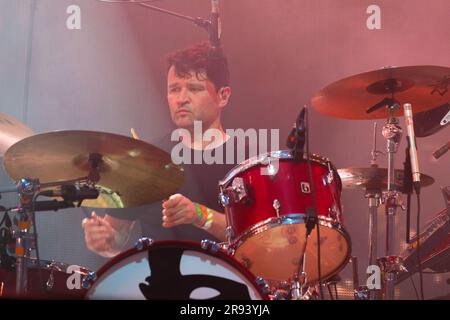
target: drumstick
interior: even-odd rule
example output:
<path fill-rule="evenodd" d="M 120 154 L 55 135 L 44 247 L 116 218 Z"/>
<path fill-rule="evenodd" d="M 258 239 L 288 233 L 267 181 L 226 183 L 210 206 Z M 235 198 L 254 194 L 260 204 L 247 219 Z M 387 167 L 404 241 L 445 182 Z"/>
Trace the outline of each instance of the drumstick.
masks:
<path fill-rule="evenodd" d="M 141 140 L 140 139 L 136 132 L 134 128 L 132 128 L 130 129 L 132 137 L 137 140 Z"/>

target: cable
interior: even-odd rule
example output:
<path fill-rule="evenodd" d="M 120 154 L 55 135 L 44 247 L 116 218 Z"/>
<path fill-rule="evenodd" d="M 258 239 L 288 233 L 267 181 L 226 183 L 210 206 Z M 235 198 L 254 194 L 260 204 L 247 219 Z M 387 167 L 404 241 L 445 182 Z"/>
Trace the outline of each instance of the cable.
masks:
<path fill-rule="evenodd" d="M 305 116 L 306 120 L 305 136 L 306 151 L 308 170 L 309 179 L 310 181 L 311 193 L 313 200 L 315 219 L 315 224 L 317 228 L 317 252 L 318 274 L 318 281 L 319 287 L 320 299 L 323 299 L 322 277 L 321 274 L 321 250 L 320 235 L 319 220 L 317 214 L 317 203 L 314 184 L 312 173 L 311 161 L 309 148 L 310 144 L 309 137 L 309 113 L 307 108 L 305 105 L 305 112 L 306 110 Z M 310 217 L 307 218 L 310 219 Z"/>
<path fill-rule="evenodd" d="M 333 298 L 333 296 L 330 286 L 332 285 L 328 284 L 327 286 L 328 290 L 331 300 L 335 300 Z"/>
<path fill-rule="evenodd" d="M 417 202 L 417 207 L 418 205 L 417 212 L 417 252 L 418 270 L 419 274 L 420 300 L 424 300 L 423 278 L 422 266 L 420 254 L 420 210 L 421 212 L 420 193 L 418 189 L 418 188 L 416 188 Z"/>
<path fill-rule="evenodd" d="M 337 287 L 337 283 L 334 283 L 334 287 L 335 291 L 336 300 L 339 300 L 338 292 Z"/>
<path fill-rule="evenodd" d="M 413 279 L 412 278 L 411 276 L 410 279 L 410 280 L 413 286 L 417 300 L 419 300 L 419 295 Z"/>

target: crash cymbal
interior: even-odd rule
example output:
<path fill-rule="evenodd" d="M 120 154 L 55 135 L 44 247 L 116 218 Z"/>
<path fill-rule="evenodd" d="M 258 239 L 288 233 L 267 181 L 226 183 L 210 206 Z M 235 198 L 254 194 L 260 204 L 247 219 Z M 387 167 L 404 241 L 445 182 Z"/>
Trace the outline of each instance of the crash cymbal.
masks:
<path fill-rule="evenodd" d="M 368 167 L 366 168 L 354 168 L 338 169 L 338 173 L 341 179 L 342 183 L 344 189 L 381 190 L 387 190 L 388 188 L 387 182 L 388 178 L 388 172 L 386 168 L 372 167 Z M 403 170 L 395 170 L 394 176 L 396 188 L 399 191 L 403 191 L 403 180 L 404 174 Z M 434 179 L 431 177 L 421 173 L 421 187 L 425 187 L 434 183 Z"/>
<path fill-rule="evenodd" d="M 86 131 L 58 131 L 35 135 L 24 139 L 11 146 L 7 151 L 4 158 L 4 165 L 7 173 L 12 179 L 17 180 L 21 178 L 38 178 L 41 183 L 46 183 L 70 180 L 88 176 L 92 169 L 92 160 L 98 162 L 97 171 L 99 175 L 99 181 L 95 185 L 101 189 L 99 199 L 92 201 L 84 201 L 83 206 L 89 207 L 112 208 L 119 208 L 140 206 L 161 200 L 176 192 L 183 182 L 184 174 L 181 167 L 172 164 L 170 155 L 156 147 L 142 141 L 115 134 L 109 133 Z"/>
<path fill-rule="evenodd" d="M 346 119 L 374 119 L 387 118 L 388 114 L 385 106 L 384 99 L 393 99 L 401 105 L 411 102 L 413 113 L 423 112 L 450 102 L 450 68 L 438 66 L 410 66 L 408 67 L 390 67 L 360 74 L 343 79 L 333 83 L 320 90 L 312 99 L 312 104 L 317 111 L 329 116 Z M 366 113 L 369 109 L 381 103 L 381 107 L 370 113 Z M 403 108 L 400 108 L 393 114 L 398 117 L 403 115 Z"/>
<path fill-rule="evenodd" d="M 0 156 L 2 156 L 10 146 L 19 141 L 34 134 L 34 132 L 15 118 L 6 114 L 0 112 Z"/>

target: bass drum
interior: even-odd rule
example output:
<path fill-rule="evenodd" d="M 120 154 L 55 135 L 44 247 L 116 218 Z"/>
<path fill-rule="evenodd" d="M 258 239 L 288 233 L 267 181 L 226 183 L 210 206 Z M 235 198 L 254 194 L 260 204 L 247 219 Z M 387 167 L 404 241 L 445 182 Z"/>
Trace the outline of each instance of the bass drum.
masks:
<path fill-rule="evenodd" d="M 265 282 L 256 278 L 229 255 L 225 254 L 219 245 L 205 240 L 200 244 L 192 242 L 170 241 L 155 242 L 147 238 L 142 238 L 137 243 L 135 247 L 118 255 L 101 267 L 97 273 L 85 278 L 84 283 L 88 290 L 85 298 L 90 299 L 177 300 L 186 300 L 190 299 L 201 300 L 211 299 L 244 300 L 263 300 L 268 299 Z"/>

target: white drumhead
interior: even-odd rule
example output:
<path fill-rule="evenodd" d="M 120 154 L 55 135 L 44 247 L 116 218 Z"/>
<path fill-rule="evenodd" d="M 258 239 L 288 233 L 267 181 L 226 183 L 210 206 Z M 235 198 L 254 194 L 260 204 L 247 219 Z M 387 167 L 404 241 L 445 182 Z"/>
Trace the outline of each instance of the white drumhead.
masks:
<path fill-rule="evenodd" d="M 152 246 L 149 250 L 129 252 L 122 258 L 112 260 L 107 268 L 102 272 L 87 293 L 87 299 L 190 299 L 199 300 L 219 298 L 224 299 L 249 299 L 256 300 L 263 299 L 262 294 L 256 289 L 256 285 L 244 273 L 239 270 L 240 266 L 226 261 L 231 258 L 224 259 L 218 256 L 214 256 L 205 251 L 179 248 L 156 248 Z M 229 291 L 234 285 L 237 290 L 235 295 Z"/>

